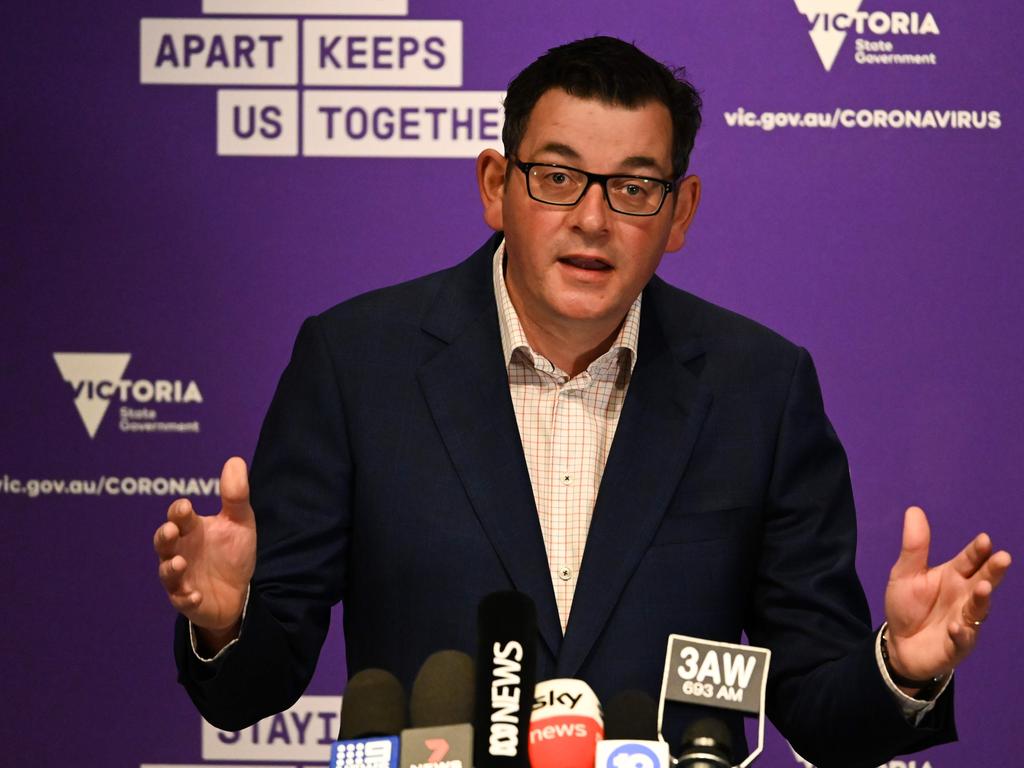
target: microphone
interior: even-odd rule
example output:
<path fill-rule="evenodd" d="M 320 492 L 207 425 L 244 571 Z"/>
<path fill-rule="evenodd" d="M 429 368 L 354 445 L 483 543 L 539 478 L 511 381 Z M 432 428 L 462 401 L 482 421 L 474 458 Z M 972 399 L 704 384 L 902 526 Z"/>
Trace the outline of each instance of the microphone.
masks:
<path fill-rule="evenodd" d="M 605 731 L 605 740 L 657 740 L 657 704 L 651 696 L 641 690 L 627 690 L 614 695 L 604 707 Z"/>
<path fill-rule="evenodd" d="M 597 743 L 604 737 L 604 727 L 599 700 L 593 690 L 580 679 L 555 679 L 538 683 L 535 688 L 533 709 L 529 733 L 529 763 L 534 768 L 590 768 L 594 765 Z"/>
<path fill-rule="evenodd" d="M 481 601 L 478 611 L 478 642 L 474 730 L 474 765 L 478 768 L 528 768 L 528 732 L 536 675 L 537 653 L 537 626 L 536 611 L 533 601 L 524 593 L 507 591 L 490 594 Z"/>
<path fill-rule="evenodd" d="M 758 718 L 758 744 L 742 762 L 748 766 L 764 748 L 764 715 L 768 673 L 771 657 L 769 649 L 673 634 L 669 636 L 659 709 L 659 730 L 662 723 L 665 704 L 669 701 L 732 712 Z M 710 718 L 695 721 L 687 727 L 682 737 L 683 752 L 677 764 L 685 768 L 729 768 L 733 763 L 732 731 L 723 721 Z"/>
<path fill-rule="evenodd" d="M 682 752 L 678 759 L 678 768 L 732 768 L 732 742 L 731 733 L 726 725 L 719 720 L 712 718 L 704 718 L 689 724 L 682 737 Z"/>
<path fill-rule="evenodd" d="M 637 690 L 626 690 L 614 696 L 605 707 L 605 740 L 598 743 L 595 764 L 596 768 L 670 768 L 672 762 L 668 744 L 658 739 L 657 717 L 658 713 L 657 703 L 648 694 Z"/>
<path fill-rule="evenodd" d="M 413 684 L 409 707 L 411 727 L 401 732 L 401 768 L 472 768 L 473 734 L 472 719 L 474 707 L 474 663 L 467 654 L 452 650 L 435 652 L 424 662 Z"/>
<path fill-rule="evenodd" d="M 370 668 L 359 672 L 350 679 L 343 698 L 338 739 L 331 746 L 330 768 L 398 768 L 399 741 L 396 735 L 406 725 L 406 710 L 404 690 L 395 676 L 384 670 Z"/>

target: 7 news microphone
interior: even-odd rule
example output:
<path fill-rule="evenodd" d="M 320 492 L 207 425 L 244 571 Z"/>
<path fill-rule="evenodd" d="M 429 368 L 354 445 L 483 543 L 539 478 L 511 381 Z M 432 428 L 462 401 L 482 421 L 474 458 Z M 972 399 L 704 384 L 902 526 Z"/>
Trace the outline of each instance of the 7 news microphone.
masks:
<path fill-rule="evenodd" d="M 472 768 L 473 732 L 472 720 L 474 696 L 474 663 L 467 654 L 452 650 L 435 652 L 424 662 L 414 682 L 410 699 L 410 727 L 401 732 L 401 768 Z"/>

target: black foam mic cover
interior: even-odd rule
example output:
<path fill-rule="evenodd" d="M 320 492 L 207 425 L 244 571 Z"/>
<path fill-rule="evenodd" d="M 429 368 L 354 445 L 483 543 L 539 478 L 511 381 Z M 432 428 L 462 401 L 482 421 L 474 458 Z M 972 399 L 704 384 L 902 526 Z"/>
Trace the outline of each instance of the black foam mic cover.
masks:
<path fill-rule="evenodd" d="M 478 612 L 478 645 L 474 729 L 474 765 L 478 768 L 527 768 L 529 730 L 536 679 L 537 653 L 537 620 L 534 602 L 522 592 L 507 591 L 490 594 L 481 601 Z"/>
<path fill-rule="evenodd" d="M 658 739 L 657 718 L 657 702 L 648 694 L 639 690 L 625 690 L 613 696 L 604 707 L 605 740 L 654 741 Z"/>
<path fill-rule="evenodd" d="M 682 735 L 682 750 L 677 763 L 678 768 L 728 768 L 732 767 L 732 735 L 728 728 L 722 721 L 712 718 L 703 718 L 690 724 Z"/>
<path fill-rule="evenodd" d="M 474 685 L 475 669 L 473 660 L 464 652 L 453 650 L 441 650 L 429 656 L 420 669 L 412 687 L 409 706 L 411 727 L 418 728 L 442 726 L 472 722 L 474 711 Z"/>
<path fill-rule="evenodd" d="M 389 736 L 398 735 L 407 723 L 405 692 L 401 684 L 393 674 L 382 669 L 369 668 L 359 672 L 349 680 L 343 699 L 338 740 L 345 740 L 379 736 Z"/>

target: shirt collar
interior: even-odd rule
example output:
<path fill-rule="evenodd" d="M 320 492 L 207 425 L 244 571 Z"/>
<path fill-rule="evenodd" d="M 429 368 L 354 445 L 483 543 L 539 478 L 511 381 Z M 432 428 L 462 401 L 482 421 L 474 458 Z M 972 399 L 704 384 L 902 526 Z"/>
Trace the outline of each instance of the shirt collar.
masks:
<path fill-rule="evenodd" d="M 510 299 L 504 277 L 505 241 L 502 240 L 495 252 L 492 264 L 493 285 L 498 311 L 499 327 L 503 358 L 507 369 L 511 364 L 517 351 L 536 368 L 552 373 L 555 369 L 552 363 L 537 353 L 531 348 L 516 311 Z M 594 376 L 613 367 L 620 374 L 630 375 L 635 365 L 637 353 L 642 292 L 636 298 L 628 310 L 615 341 L 607 352 L 591 363 L 587 370 Z"/>

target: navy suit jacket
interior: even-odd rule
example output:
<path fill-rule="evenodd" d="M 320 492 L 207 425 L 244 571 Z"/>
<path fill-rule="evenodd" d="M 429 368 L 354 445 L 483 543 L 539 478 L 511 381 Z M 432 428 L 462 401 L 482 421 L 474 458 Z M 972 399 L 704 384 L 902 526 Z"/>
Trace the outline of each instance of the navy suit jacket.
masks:
<path fill-rule="evenodd" d="M 305 321 L 265 421 L 250 473 L 258 527 L 258 560 L 240 642 L 213 666 L 192 658 L 183 621 L 178 626 L 177 655 L 182 681 L 206 719 L 234 730 L 288 706 L 302 693 L 313 671 L 334 604 L 343 600 L 348 672 L 374 666 L 392 670 L 408 687 L 426 656 L 444 647 L 474 652 L 476 606 L 484 595 L 503 588 L 527 592 L 537 604 L 540 640 L 539 678 L 580 677 L 604 700 L 627 687 L 659 692 L 668 634 L 679 633 L 738 642 L 741 635 L 772 650 L 768 713 L 800 753 L 821 765 L 877 765 L 889 756 L 953 738 L 951 696 L 946 695 L 920 728 L 908 727 L 877 669 L 868 609 L 854 569 L 855 518 L 846 457 L 824 413 L 814 368 L 806 352 L 765 328 L 652 278 L 644 292 L 637 359 L 596 503 L 567 629 L 562 635 L 546 555 L 502 357 L 490 266 L 498 235 L 466 261 L 445 271 L 353 299 Z M 738 743 L 743 743 L 741 719 L 726 715 Z M 682 725 L 674 722 L 666 736 L 673 741 Z"/>

